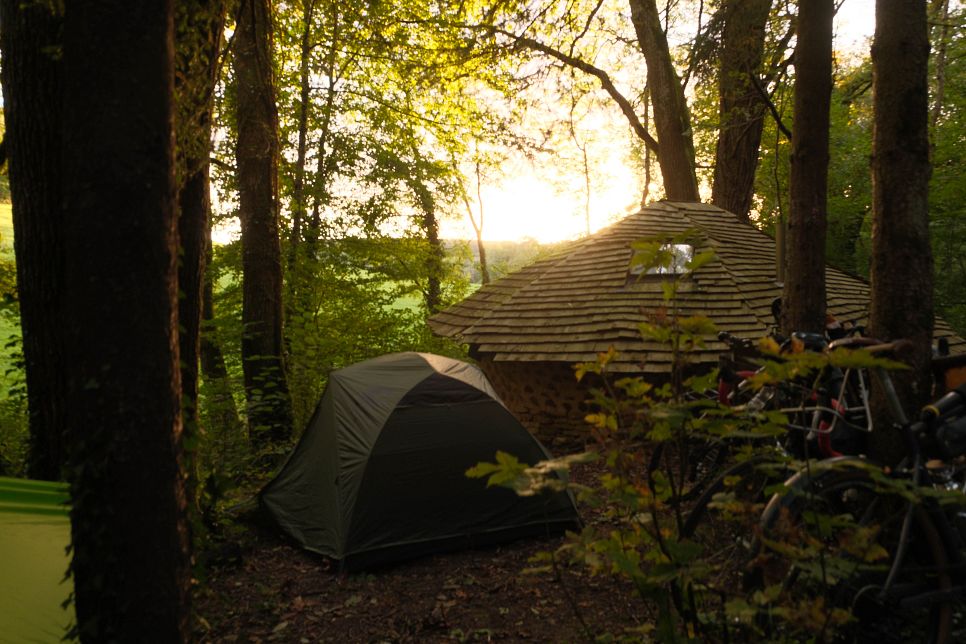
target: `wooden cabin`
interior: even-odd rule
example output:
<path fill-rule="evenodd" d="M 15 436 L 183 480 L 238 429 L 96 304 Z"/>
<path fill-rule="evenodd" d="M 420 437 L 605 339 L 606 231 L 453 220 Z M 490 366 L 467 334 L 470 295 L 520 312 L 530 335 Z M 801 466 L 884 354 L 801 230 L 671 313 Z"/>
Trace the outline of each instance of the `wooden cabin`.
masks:
<path fill-rule="evenodd" d="M 612 346 L 620 354 L 610 367 L 613 373 L 638 374 L 658 379 L 669 373 L 673 354 L 666 345 L 641 340 L 638 324 L 665 308 L 662 286 L 668 274 L 636 274 L 631 270 L 632 242 L 688 233 L 694 253 L 712 249 L 716 258 L 689 277 L 680 279 L 676 304 L 681 315 L 705 314 L 719 330 L 755 340 L 769 333 L 775 325 L 771 304 L 782 292 L 776 281 L 775 240 L 751 225 L 714 206 L 697 203 L 656 202 L 591 236 L 576 241 L 555 253 L 482 288 L 458 304 L 429 318 L 433 332 L 465 343 L 507 405 L 527 427 L 545 439 L 584 430 L 587 392 L 575 379 L 573 364 L 593 361 Z M 840 321 L 864 324 L 869 302 L 869 284 L 862 279 L 830 267 L 826 270 L 828 311 Z M 713 338 L 692 355 L 692 363 L 714 366 L 725 345 Z M 936 337 L 947 337 L 954 354 L 966 350 L 966 344 L 943 320 L 937 320 Z"/>

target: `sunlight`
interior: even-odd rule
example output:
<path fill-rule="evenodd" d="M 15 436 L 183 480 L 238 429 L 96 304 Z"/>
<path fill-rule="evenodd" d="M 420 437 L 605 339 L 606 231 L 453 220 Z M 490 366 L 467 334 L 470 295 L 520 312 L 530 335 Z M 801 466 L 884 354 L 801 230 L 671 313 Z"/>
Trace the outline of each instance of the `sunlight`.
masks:
<path fill-rule="evenodd" d="M 578 174 L 573 176 L 564 184 L 556 184 L 535 172 L 531 174 L 521 174 L 505 180 L 498 185 L 483 187 L 484 222 L 483 237 L 485 241 L 510 241 L 530 238 L 545 243 L 575 239 L 587 233 L 584 184 L 583 177 Z M 608 168 L 610 174 L 615 175 L 607 184 L 591 192 L 589 229 L 591 233 L 621 218 L 638 207 L 640 197 L 633 174 L 624 164 L 617 164 Z M 458 219 L 444 219 L 441 223 L 441 236 L 445 238 L 474 239 L 474 232 L 464 212 Z"/>
<path fill-rule="evenodd" d="M 540 167 L 526 161 L 514 163 L 512 168 L 504 169 L 505 180 L 483 187 L 484 224 L 482 237 L 487 241 L 520 240 L 530 238 L 545 243 L 574 239 L 587 234 L 584 176 L 573 157 Z M 592 177 L 589 232 L 594 232 L 636 210 L 640 204 L 641 191 L 640 180 L 630 166 L 628 133 L 620 115 L 604 107 L 586 115 L 592 153 Z M 842 56 L 854 56 L 866 53 L 874 27 L 874 0 L 846 0 L 839 9 L 835 24 L 836 49 Z M 445 238 L 474 239 L 474 234 L 465 212 L 459 209 L 458 215 L 440 221 L 441 236 Z M 704 200 L 710 200 L 710 185 L 701 185 Z M 558 150 L 569 148 L 564 154 L 575 154 L 574 145 L 559 145 Z M 650 194 L 654 197 L 657 187 L 652 184 Z M 660 173 L 655 160 L 653 172 Z"/>
<path fill-rule="evenodd" d="M 482 192 L 484 216 L 483 239 L 489 241 L 510 241 L 530 239 L 545 243 L 575 239 L 594 232 L 634 211 L 639 207 L 642 187 L 629 159 L 629 142 L 620 135 L 627 136 L 621 122 L 600 123 L 600 116 L 608 116 L 606 109 L 589 116 L 593 125 L 592 136 L 583 136 L 590 169 L 590 197 L 588 202 L 582 157 L 575 157 L 575 146 L 530 160 L 519 158 L 508 160 L 500 169 L 501 179 L 484 182 Z M 474 232 L 463 208 L 440 222 L 441 236 L 446 238 L 474 239 Z M 474 213 L 479 212 L 474 187 L 469 186 Z"/>

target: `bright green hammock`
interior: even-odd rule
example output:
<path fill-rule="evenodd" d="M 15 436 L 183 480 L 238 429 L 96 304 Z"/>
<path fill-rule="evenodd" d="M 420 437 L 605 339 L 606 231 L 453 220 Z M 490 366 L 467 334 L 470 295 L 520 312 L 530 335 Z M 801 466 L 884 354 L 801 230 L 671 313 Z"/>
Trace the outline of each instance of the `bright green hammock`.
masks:
<path fill-rule="evenodd" d="M 70 527 L 67 502 L 67 487 L 63 484 L 0 477 L 0 643 L 41 642 L 60 642 L 74 618 L 73 605 L 65 609 L 61 606 L 69 596 L 72 584 L 64 580 L 69 561 L 66 549 L 70 540 Z"/>

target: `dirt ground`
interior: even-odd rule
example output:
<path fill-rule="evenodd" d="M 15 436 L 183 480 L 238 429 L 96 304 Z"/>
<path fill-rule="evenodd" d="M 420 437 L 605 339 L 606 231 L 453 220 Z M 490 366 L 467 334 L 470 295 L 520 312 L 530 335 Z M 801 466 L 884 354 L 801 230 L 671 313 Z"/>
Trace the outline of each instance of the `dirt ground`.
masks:
<path fill-rule="evenodd" d="M 619 637 L 648 622 L 644 605 L 626 584 L 605 576 L 591 576 L 583 568 L 572 566 L 548 572 L 526 573 L 531 555 L 559 546 L 560 539 L 524 540 L 498 547 L 439 555 L 355 575 L 341 575 L 324 559 L 301 550 L 269 530 L 252 527 L 237 544 L 232 543 L 221 563 L 210 568 L 207 579 L 198 586 L 195 601 L 197 639 L 203 642 L 321 642 L 344 643 L 423 642 L 584 642 L 608 633 Z M 597 519 L 584 513 L 584 521 Z"/>

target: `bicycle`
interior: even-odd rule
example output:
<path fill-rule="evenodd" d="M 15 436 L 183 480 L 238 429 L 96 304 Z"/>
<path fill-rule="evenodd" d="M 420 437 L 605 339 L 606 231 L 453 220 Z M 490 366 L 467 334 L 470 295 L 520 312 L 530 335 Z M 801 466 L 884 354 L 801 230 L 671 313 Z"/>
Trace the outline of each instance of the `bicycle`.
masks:
<path fill-rule="evenodd" d="M 881 381 L 895 424 L 910 449 L 907 458 L 895 468 L 883 468 L 860 456 L 839 456 L 819 461 L 807 461 L 784 485 L 785 491 L 772 496 L 762 513 L 755 538 L 741 537 L 734 528 L 735 546 L 728 560 L 719 563 L 720 576 L 714 581 L 770 594 L 779 607 L 764 602 L 756 627 L 778 634 L 801 626 L 822 640 L 835 632 L 841 638 L 860 641 L 950 641 L 953 628 L 953 604 L 966 598 L 966 562 L 962 556 L 966 532 L 963 519 L 963 465 L 954 461 L 966 453 L 966 387 L 960 387 L 924 409 L 918 421 L 912 423 L 904 416 L 887 372 L 877 366 L 871 374 Z M 709 539 L 727 511 L 727 503 L 715 505 L 708 493 L 696 505 L 685 527 L 695 540 Z M 764 477 L 753 463 L 729 474 L 742 483 L 728 493 L 760 502 L 764 487 L 755 485 Z M 898 342 L 868 347 L 877 351 L 896 349 Z M 724 483 L 717 483 L 718 493 L 725 489 Z"/>
<path fill-rule="evenodd" d="M 851 335 L 830 342 L 826 334 L 794 333 L 790 338 L 782 340 L 778 355 L 770 356 L 761 352 L 753 341 L 723 332 L 717 336 L 730 349 L 719 357 L 717 388 L 713 393 L 699 394 L 689 403 L 707 419 L 745 418 L 776 410 L 787 414 L 785 449 L 799 456 L 809 453 L 831 456 L 858 452 L 863 442 L 860 438 L 872 424 L 867 408 L 868 393 L 863 374 L 854 370 L 843 373 L 833 368 L 824 369 L 812 379 L 798 379 L 762 386 L 757 380 L 768 368 L 761 364 L 767 360 L 780 360 L 797 346 L 803 351 L 821 353 L 830 349 L 851 348 L 877 341 Z M 675 501 L 686 503 L 698 498 L 719 475 L 726 464 L 743 447 L 767 448 L 774 443 L 775 435 L 768 433 L 757 437 L 744 433 L 739 438 L 725 434 L 683 430 L 654 445 L 648 463 L 648 472 L 662 471 L 669 475 L 675 486 Z M 855 420 L 860 412 L 867 419 L 865 423 Z M 801 437 L 804 442 L 797 446 L 792 437 Z M 719 405 L 701 405 L 715 399 Z M 807 441 L 817 442 L 817 448 L 811 448 Z"/>

